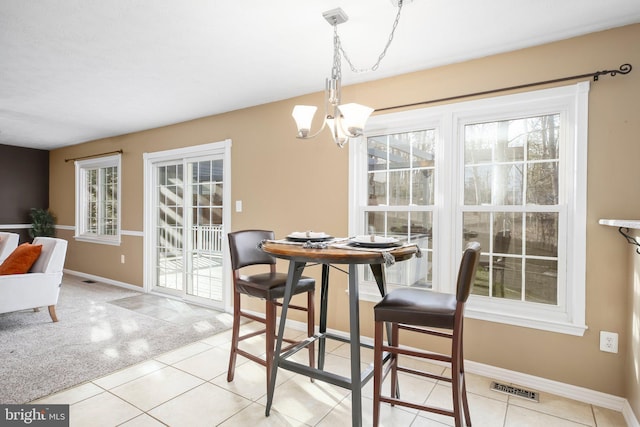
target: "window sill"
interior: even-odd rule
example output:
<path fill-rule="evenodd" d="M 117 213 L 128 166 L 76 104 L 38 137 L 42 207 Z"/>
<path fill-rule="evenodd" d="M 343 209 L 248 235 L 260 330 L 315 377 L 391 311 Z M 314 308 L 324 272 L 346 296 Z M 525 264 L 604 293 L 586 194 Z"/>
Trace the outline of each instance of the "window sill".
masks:
<path fill-rule="evenodd" d="M 510 313 L 500 313 L 484 310 L 481 308 L 474 308 L 467 305 L 465 312 L 465 317 L 509 325 L 522 327 L 576 336 L 583 336 L 588 327 L 584 325 L 575 324 L 568 321 L 560 320 L 542 320 L 538 318 L 527 317 Z"/>
<path fill-rule="evenodd" d="M 111 238 L 106 238 L 96 237 L 90 236 L 78 235 L 73 237 L 77 241 L 91 243 L 102 244 L 116 246 L 120 246 L 121 241 L 120 240 L 120 236 L 115 237 Z"/>
<path fill-rule="evenodd" d="M 377 303 L 382 299 L 379 292 L 377 288 L 372 287 L 370 288 L 365 285 L 360 285 L 359 292 L 359 300 L 362 301 Z M 348 294 L 349 293 L 348 289 L 344 291 Z"/>

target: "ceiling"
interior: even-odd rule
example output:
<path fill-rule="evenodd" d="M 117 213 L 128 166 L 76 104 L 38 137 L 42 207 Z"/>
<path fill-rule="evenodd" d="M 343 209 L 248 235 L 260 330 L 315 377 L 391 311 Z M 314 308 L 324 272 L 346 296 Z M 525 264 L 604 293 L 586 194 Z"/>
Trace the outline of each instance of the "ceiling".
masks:
<path fill-rule="evenodd" d="M 322 13 L 340 6 L 350 18 L 338 27 L 344 49 L 358 68 L 368 68 L 374 63 L 386 43 L 397 9 L 391 0 L 178 0 L 37 0 L 1 0 L 0 5 L 0 144 L 45 149 L 52 149 L 101 138 L 140 131 L 323 90 L 332 62 L 332 27 L 322 18 Z M 343 86 L 503 52 L 633 23 L 640 22 L 640 1 L 634 0 L 415 0 L 405 3 L 393 43 L 377 71 L 355 74 L 343 60 Z M 620 64 L 602 64 L 616 68 Z"/>

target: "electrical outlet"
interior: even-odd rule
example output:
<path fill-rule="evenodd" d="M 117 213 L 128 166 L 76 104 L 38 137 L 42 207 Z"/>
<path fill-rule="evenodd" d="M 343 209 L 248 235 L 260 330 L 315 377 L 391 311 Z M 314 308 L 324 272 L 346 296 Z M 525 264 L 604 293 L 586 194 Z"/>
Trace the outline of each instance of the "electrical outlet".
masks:
<path fill-rule="evenodd" d="M 618 334 L 613 332 L 601 331 L 600 334 L 600 350 L 604 352 L 618 353 Z"/>
<path fill-rule="evenodd" d="M 125 262 L 125 255 L 123 254 L 121 254 L 121 263 L 124 264 Z"/>

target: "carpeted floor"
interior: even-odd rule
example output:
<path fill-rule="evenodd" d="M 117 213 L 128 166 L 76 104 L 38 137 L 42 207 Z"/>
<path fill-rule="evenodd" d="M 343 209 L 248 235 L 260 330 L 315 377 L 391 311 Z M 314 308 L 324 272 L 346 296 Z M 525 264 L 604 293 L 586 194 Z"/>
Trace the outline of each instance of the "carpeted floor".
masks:
<path fill-rule="evenodd" d="M 29 310 L 0 315 L 0 404 L 25 403 L 109 373 L 228 329 L 231 325 L 231 315 L 158 296 L 145 294 L 101 283 L 83 283 L 80 278 L 65 275 L 57 308 L 59 322 L 52 323 L 46 308 L 36 312 Z"/>

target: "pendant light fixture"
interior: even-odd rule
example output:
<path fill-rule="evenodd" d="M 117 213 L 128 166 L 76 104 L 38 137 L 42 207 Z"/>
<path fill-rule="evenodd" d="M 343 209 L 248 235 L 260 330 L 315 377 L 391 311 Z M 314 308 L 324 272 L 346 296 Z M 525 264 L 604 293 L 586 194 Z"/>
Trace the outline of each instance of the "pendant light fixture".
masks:
<path fill-rule="evenodd" d="M 375 64 L 369 69 L 358 69 L 354 67 L 341 45 L 340 38 L 337 31 L 338 25 L 347 21 L 348 17 L 344 11 L 339 8 L 324 12 L 323 17 L 334 27 L 333 42 L 333 62 L 330 77 L 326 79 L 325 90 L 325 113 L 323 123 L 320 129 L 314 133 L 310 132 L 311 126 L 317 107 L 304 105 L 295 105 L 292 114 L 297 126 L 297 138 L 304 139 L 314 138 L 325 128 L 329 129 L 335 142 L 339 147 L 343 147 L 349 139 L 361 136 L 368 118 L 375 109 L 355 103 L 341 104 L 341 60 L 343 55 L 350 66 L 352 71 L 356 73 L 377 70 L 391 43 L 400 18 L 403 0 L 391 1 L 399 8 L 387 43 Z"/>

